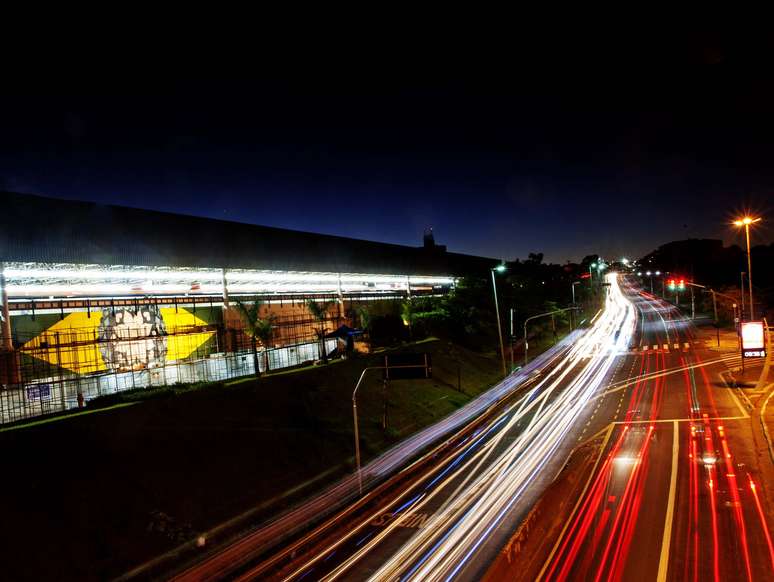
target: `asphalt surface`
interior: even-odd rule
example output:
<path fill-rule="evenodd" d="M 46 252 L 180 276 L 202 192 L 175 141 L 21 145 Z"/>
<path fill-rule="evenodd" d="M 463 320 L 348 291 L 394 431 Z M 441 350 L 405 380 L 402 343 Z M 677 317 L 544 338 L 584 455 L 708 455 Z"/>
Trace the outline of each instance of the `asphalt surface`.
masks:
<path fill-rule="evenodd" d="M 256 551 L 247 538 L 208 559 L 209 568 L 187 570 L 177 579 L 378 580 L 481 580 L 511 536 L 555 479 L 562 479 L 563 469 L 576 447 L 592 439 L 605 437 L 598 461 L 570 516 L 564 516 L 559 538 L 545 541 L 552 550 L 540 573 L 541 579 L 606 580 L 773 579 L 774 557 L 766 523 L 766 504 L 748 447 L 750 416 L 721 376 L 734 359 L 705 349 L 673 307 L 612 276 L 606 306 L 587 333 L 506 382 L 509 395 L 488 408 L 483 417 L 459 426 L 446 442 L 365 495 L 268 554 Z M 510 577 L 524 580 L 517 564 Z"/>
<path fill-rule="evenodd" d="M 670 305 L 630 287 L 626 292 L 639 311 L 639 330 L 628 357 L 630 369 L 639 369 L 640 380 L 620 391 L 618 405 L 608 392 L 591 428 L 613 422 L 596 472 L 591 476 L 588 487 L 544 567 L 541 580 L 773 580 L 774 564 L 761 481 L 755 469 L 757 461 L 750 445 L 752 438 L 750 417 L 733 390 L 725 384 L 725 372 L 738 361 L 729 355 L 721 358 L 695 339 L 694 328 Z"/>
<path fill-rule="evenodd" d="M 587 436 L 587 419 L 594 415 L 593 399 L 613 378 L 623 380 L 627 376 L 621 365 L 635 329 L 634 309 L 621 293 L 613 278 L 605 309 L 597 316 L 588 332 L 540 366 L 537 372 L 523 378 L 518 393 L 488 418 L 463 435 L 451 450 L 432 459 L 395 487 L 380 490 L 356 511 L 350 507 L 325 525 L 268 558 L 256 559 L 229 576 L 238 579 L 336 580 L 389 579 L 478 579 L 548 485 L 561 470 L 576 443 Z"/>

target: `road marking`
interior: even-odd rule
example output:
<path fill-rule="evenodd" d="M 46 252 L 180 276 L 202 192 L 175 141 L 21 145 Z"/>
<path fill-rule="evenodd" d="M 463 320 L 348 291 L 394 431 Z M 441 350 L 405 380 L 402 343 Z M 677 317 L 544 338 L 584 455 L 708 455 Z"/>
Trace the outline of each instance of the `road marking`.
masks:
<path fill-rule="evenodd" d="M 626 420 L 613 422 L 612 424 L 618 425 L 641 424 L 669 423 L 693 422 L 697 422 L 696 418 L 687 418 L 676 418 L 648 420 Z M 732 416 L 712 417 L 708 417 L 708 420 L 717 421 L 742 420 L 750 418 L 748 414 L 744 416 Z"/>
<path fill-rule="evenodd" d="M 677 468 L 679 448 L 679 426 L 676 420 L 673 425 L 673 434 L 672 461 L 670 483 L 670 490 L 661 549 L 657 582 L 665 582 L 667 577 L 672 528 L 674 515 L 677 475 Z"/>
<path fill-rule="evenodd" d="M 768 395 L 765 400 L 762 406 L 759 419 L 766 439 L 770 456 L 774 463 L 774 450 L 772 447 L 772 443 L 767 426 L 765 420 L 765 416 L 766 410 L 769 400 L 774 394 L 774 389 Z M 774 387 L 774 383 L 767 385 L 766 389 L 768 390 Z"/>
<path fill-rule="evenodd" d="M 596 472 L 598 466 L 613 430 L 614 426 L 612 422 L 608 427 L 598 455 L 583 489 L 576 502 L 570 515 L 566 521 L 552 549 L 541 570 L 536 577 L 537 582 L 543 577 L 563 539 L 564 535 L 579 507 L 584 498 L 587 491 Z"/>
<path fill-rule="evenodd" d="M 735 392 L 736 389 L 729 385 L 725 378 L 726 373 L 722 373 L 718 375 L 723 383 L 728 388 L 728 392 L 734 402 L 745 417 L 748 418 L 750 416 L 747 409 L 745 409 Z M 742 395 L 746 397 L 742 392 Z"/>

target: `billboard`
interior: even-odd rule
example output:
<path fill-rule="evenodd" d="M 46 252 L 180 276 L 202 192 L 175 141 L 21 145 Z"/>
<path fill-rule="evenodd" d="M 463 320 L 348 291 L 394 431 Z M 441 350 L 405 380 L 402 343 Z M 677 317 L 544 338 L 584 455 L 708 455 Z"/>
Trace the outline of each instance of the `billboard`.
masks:
<path fill-rule="evenodd" d="M 751 322 L 743 322 L 741 325 L 741 335 L 742 355 L 744 358 L 759 357 L 766 357 L 765 330 L 763 322 L 759 321 L 753 321 Z"/>

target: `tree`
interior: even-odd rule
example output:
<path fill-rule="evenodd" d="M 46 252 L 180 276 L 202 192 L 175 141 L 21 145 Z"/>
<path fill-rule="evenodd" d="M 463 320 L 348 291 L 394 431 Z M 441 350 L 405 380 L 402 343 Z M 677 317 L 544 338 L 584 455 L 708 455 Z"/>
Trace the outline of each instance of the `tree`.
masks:
<path fill-rule="evenodd" d="M 261 343 L 264 348 L 264 367 L 266 372 L 268 372 L 270 367 L 269 360 L 269 354 L 268 350 L 270 345 L 273 334 L 275 316 L 271 315 L 269 317 L 258 320 L 255 329 L 255 336 Z"/>
<path fill-rule="evenodd" d="M 415 312 L 413 303 L 410 297 L 401 304 L 401 317 L 409 329 L 409 335 L 412 340 L 413 338 L 413 324 L 415 317 Z"/>
<path fill-rule="evenodd" d="M 360 328 L 368 335 L 369 348 L 370 350 L 370 333 L 372 322 L 372 315 L 367 306 L 359 306 L 357 309 L 357 314 L 360 324 Z"/>
<path fill-rule="evenodd" d="M 335 304 L 335 300 L 323 301 L 317 301 L 313 299 L 307 299 L 305 305 L 315 321 L 319 324 L 319 327 L 315 328 L 315 332 L 320 343 L 320 348 L 323 362 L 327 364 L 327 352 L 325 346 L 325 322 L 328 316 L 328 311 L 333 304 Z"/>
<path fill-rule="evenodd" d="M 260 318 L 260 312 L 263 302 L 258 300 L 251 303 L 247 303 L 237 300 L 236 305 L 237 310 L 245 326 L 245 331 L 251 339 L 251 344 L 255 373 L 256 377 L 260 375 L 260 371 L 257 352 L 257 343 L 259 340 L 264 348 L 265 366 L 267 372 L 269 368 L 268 349 L 273 331 L 273 325 L 275 317 L 272 314 L 265 318 Z"/>

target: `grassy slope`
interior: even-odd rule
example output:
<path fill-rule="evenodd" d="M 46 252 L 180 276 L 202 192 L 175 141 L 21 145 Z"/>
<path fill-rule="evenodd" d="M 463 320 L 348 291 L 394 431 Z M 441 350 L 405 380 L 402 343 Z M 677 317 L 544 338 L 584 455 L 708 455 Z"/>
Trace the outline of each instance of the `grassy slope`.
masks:
<path fill-rule="evenodd" d="M 4 479 L 0 482 L 4 527 L 0 539 L 5 554 L 4 579 L 103 579 L 117 574 L 242 511 L 325 473 L 313 486 L 335 479 L 351 468 L 352 452 L 351 390 L 367 360 L 361 359 L 304 371 L 159 396 L 141 404 L 0 433 Z M 363 385 L 358 402 L 366 461 L 404 436 L 441 418 L 497 381 L 499 366 L 494 354 L 482 355 L 435 340 L 411 349 L 431 351 L 435 379 L 393 382 L 390 388 L 390 431 L 381 430 L 382 384 L 377 372 Z M 456 389 L 458 364 L 462 375 L 462 392 Z"/>

